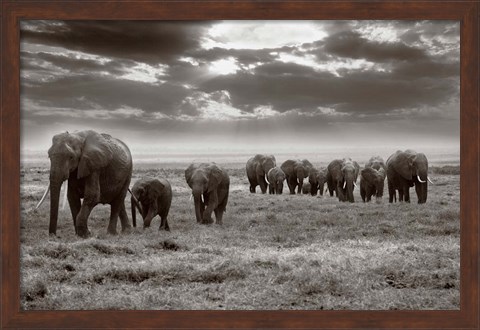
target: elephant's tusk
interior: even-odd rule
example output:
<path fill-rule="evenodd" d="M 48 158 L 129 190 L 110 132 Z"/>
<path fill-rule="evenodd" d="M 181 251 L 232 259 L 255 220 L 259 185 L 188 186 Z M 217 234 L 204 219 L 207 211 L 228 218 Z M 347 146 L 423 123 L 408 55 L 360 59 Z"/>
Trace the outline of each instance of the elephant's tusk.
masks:
<path fill-rule="evenodd" d="M 269 177 L 265 176 L 265 180 L 267 184 L 270 184 L 270 181 L 269 183 L 268 178 Z"/>
<path fill-rule="evenodd" d="M 346 187 L 347 182 L 345 180 L 344 182 L 343 189 L 347 188 Z"/>
<path fill-rule="evenodd" d="M 354 187 L 357 187 L 357 185 L 354 181 L 353 183 Z"/>
<path fill-rule="evenodd" d="M 422 181 L 419 176 L 418 174 L 417 177 L 417 178 L 420 183 L 424 183 L 427 181 Z"/>
<path fill-rule="evenodd" d="M 41 199 L 35 208 L 35 210 L 39 208 L 42 204 L 46 198 L 47 195 L 50 189 L 50 183 L 49 183 Z"/>
<path fill-rule="evenodd" d="M 68 181 L 65 181 L 67 182 L 63 185 L 64 187 L 64 191 L 62 203 L 62 210 L 66 209 L 65 208 L 66 203 L 67 199 L 68 185 Z"/>
<path fill-rule="evenodd" d="M 427 180 L 432 184 L 434 184 L 428 176 L 427 175 Z"/>
<path fill-rule="evenodd" d="M 203 194 L 201 194 L 200 198 L 201 196 L 201 201 L 204 205 L 205 204 Z"/>
<path fill-rule="evenodd" d="M 193 198 L 193 192 L 190 196 L 189 200 L 191 201 Z"/>

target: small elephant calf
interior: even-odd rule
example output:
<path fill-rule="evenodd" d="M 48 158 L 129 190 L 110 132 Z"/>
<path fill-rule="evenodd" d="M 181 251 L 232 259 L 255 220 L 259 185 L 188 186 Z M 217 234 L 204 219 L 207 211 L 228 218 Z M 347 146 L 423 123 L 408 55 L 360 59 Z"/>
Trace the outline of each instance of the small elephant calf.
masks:
<path fill-rule="evenodd" d="M 285 174 L 280 167 L 274 167 L 268 171 L 267 176 L 268 181 L 269 185 L 269 193 L 272 194 L 282 194 L 283 190 L 283 183 L 285 180 L 286 176 Z"/>
<path fill-rule="evenodd" d="M 144 228 L 149 227 L 153 218 L 158 214 L 162 220 L 159 229 L 160 230 L 170 231 L 167 218 L 171 206 L 172 196 L 172 191 L 170 183 L 165 179 L 144 178 L 137 181 L 132 188 L 131 193 L 131 206 L 133 227 L 136 227 L 136 208 L 138 208 L 144 221 Z"/>
<path fill-rule="evenodd" d="M 383 194 L 384 187 L 384 183 L 386 175 L 385 170 L 381 167 L 377 170 L 371 167 L 367 167 L 362 170 L 360 174 L 360 193 L 363 201 L 367 202 L 371 201 L 372 194 L 376 196 L 376 201 L 379 202 L 381 201 Z"/>

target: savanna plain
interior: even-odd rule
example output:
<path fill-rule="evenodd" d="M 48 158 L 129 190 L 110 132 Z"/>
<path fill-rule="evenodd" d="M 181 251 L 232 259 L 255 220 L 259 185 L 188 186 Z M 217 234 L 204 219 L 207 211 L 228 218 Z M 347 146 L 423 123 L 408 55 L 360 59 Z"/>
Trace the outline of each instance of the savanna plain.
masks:
<path fill-rule="evenodd" d="M 460 185 L 459 166 L 430 166 L 430 175 L 435 185 L 429 185 L 427 204 L 417 205 L 414 189 L 411 189 L 412 203 L 388 203 L 387 182 L 382 203 L 362 203 L 357 187 L 355 191 L 355 203 L 343 203 L 331 196 L 289 195 L 286 183 L 283 195 L 272 195 L 250 192 L 243 161 L 224 164 L 231 179 L 229 200 L 223 226 L 196 224 L 191 191 L 185 182 L 184 171 L 189 163 L 174 162 L 167 164 L 142 164 L 134 167 L 131 186 L 138 179 L 146 176 L 167 178 L 170 182 L 174 193 L 169 216 L 170 232 L 158 230 L 160 219 L 155 217 L 150 228 L 142 229 L 142 220 L 137 218 L 137 228 L 113 237 L 106 232 L 111 207 L 100 205 L 95 207 L 88 221 L 93 236 L 85 240 L 75 236 L 69 206 L 59 212 L 58 237 L 48 236 L 49 200 L 35 211 L 35 207 L 48 184 L 49 164 L 23 163 L 21 171 L 21 307 L 26 310 L 127 309 L 249 309 L 266 310 L 289 309 L 349 309 L 353 310 L 392 309 L 459 309 L 460 253 Z M 125 201 L 131 222 L 130 199 L 128 195 Z M 277 159 L 277 165 L 285 159 Z"/>

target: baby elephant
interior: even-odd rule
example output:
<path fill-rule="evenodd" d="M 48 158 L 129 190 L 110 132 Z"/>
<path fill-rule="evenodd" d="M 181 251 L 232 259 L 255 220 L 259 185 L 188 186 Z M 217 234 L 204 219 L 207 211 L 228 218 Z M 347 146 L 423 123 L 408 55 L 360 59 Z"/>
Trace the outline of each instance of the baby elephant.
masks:
<path fill-rule="evenodd" d="M 163 229 L 167 231 L 170 231 L 167 218 L 171 204 L 172 198 L 172 191 L 170 183 L 165 179 L 144 178 L 137 181 L 132 188 L 131 206 L 133 226 L 136 227 L 136 208 L 138 208 L 144 220 L 144 228 L 149 227 L 153 218 L 157 215 L 159 215 L 161 219 L 159 230 Z"/>
<path fill-rule="evenodd" d="M 367 167 L 362 170 L 360 174 L 360 193 L 363 201 L 367 202 L 371 201 L 372 194 L 376 196 L 376 201 L 379 202 L 381 201 L 383 195 L 385 176 L 386 178 L 385 170 L 381 167 L 377 170 L 371 167 Z"/>
<path fill-rule="evenodd" d="M 268 171 L 267 176 L 268 181 L 269 185 L 269 193 L 272 194 L 282 194 L 283 190 L 283 183 L 286 177 L 285 174 L 280 167 L 274 167 Z"/>

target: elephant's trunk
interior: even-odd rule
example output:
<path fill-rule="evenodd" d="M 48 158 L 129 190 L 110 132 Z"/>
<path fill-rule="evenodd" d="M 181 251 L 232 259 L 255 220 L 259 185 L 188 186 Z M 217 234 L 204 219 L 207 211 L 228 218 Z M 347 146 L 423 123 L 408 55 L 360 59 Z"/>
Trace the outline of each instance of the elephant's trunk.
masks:
<path fill-rule="evenodd" d="M 297 171 L 298 189 L 298 194 L 301 194 L 302 192 L 304 177 L 305 179 L 304 171 L 300 170 L 298 171 Z"/>
<path fill-rule="evenodd" d="M 353 181 L 348 181 L 346 185 L 346 194 L 349 202 L 353 203 L 354 201 L 353 191 L 354 189 L 354 185 Z"/>
<path fill-rule="evenodd" d="M 203 202 L 201 197 L 202 193 L 200 192 L 196 192 L 194 191 L 193 193 L 195 210 L 195 214 L 197 222 L 197 223 L 201 223 L 202 221 L 203 211 L 202 213 L 203 206 Z"/>
<path fill-rule="evenodd" d="M 49 233 L 52 234 L 56 235 L 56 234 L 58 215 L 59 200 L 62 183 L 63 182 L 56 182 L 50 181 L 50 214 Z"/>

